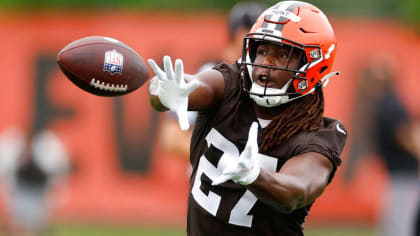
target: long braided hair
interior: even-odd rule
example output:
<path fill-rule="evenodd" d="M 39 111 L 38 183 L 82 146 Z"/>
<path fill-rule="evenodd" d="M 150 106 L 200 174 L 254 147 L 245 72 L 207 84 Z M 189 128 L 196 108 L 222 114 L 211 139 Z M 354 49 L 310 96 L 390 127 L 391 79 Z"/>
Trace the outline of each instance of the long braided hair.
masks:
<path fill-rule="evenodd" d="M 263 140 L 260 149 L 262 151 L 266 151 L 274 146 L 279 145 L 286 141 L 294 135 L 302 130 L 315 131 L 322 127 L 324 108 L 324 98 L 321 86 L 320 86 L 315 89 L 315 94 L 310 94 L 289 103 L 283 104 L 283 109 L 281 113 L 273 119 L 267 127 L 265 127 L 259 135 Z M 245 92 L 244 88 L 245 84 L 241 83 L 241 98 L 235 109 L 235 129 L 237 126 L 237 119 L 239 119 L 239 111 L 241 106 L 246 100 L 250 101 L 249 95 Z"/>
<path fill-rule="evenodd" d="M 263 139 L 263 143 L 260 147 L 261 151 L 266 151 L 272 147 L 283 143 L 297 133 L 303 130 L 314 131 L 318 130 L 322 125 L 324 109 L 324 99 L 322 89 L 318 88 L 314 95 L 311 94 L 298 99 L 289 104 L 284 104 L 287 106 L 278 116 L 274 118 L 268 126 L 263 129 L 260 135 Z"/>

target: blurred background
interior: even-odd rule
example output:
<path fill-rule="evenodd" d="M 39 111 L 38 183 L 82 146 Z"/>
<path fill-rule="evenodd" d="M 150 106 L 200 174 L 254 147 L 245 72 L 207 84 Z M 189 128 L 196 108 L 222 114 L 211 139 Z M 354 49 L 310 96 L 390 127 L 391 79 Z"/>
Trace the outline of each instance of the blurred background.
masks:
<path fill-rule="evenodd" d="M 162 148 L 162 123 L 167 115 L 152 111 L 147 96 L 147 85 L 123 97 L 107 98 L 91 95 L 74 86 L 61 72 L 56 63 L 56 55 L 66 44 L 83 37 L 97 35 L 113 37 L 129 45 L 145 59 L 152 58 L 160 62 L 163 55 L 184 59 L 186 73 L 195 73 L 203 63 L 219 59 L 230 40 L 228 22 L 229 11 L 239 0 L 196 1 L 192 0 L 118 0 L 1 0 L 0 8 L 0 63 L 3 67 L 0 90 L 0 235 L 185 235 L 188 188 L 188 163 L 174 153 Z M 399 219 L 387 219 L 387 201 L 408 203 L 398 208 L 402 213 L 392 213 L 400 218 L 406 213 L 415 215 L 418 187 L 417 166 L 419 134 L 420 100 L 420 69 L 418 57 L 420 50 L 420 2 L 416 0 L 308 0 L 327 14 L 336 33 L 338 46 L 334 69 L 342 73 L 325 89 L 326 115 L 340 119 L 349 131 L 349 137 L 342 156 L 343 162 L 334 180 L 314 205 L 307 219 L 306 235 L 388 235 L 381 232 L 384 222 L 395 222 Z M 386 157 L 392 145 L 402 149 L 389 161 Z M 258 1 L 269 7 L 278 1 Z M 409 156 L 407 161 L 402 161 L 395 156 Z M 389 134 L 391 142 L 381 142 Z M 407 183 L 404 187 L 397 188 L 399 182 Z M 404 228 L 416 226 L 412 219 L 410 225 Z M 381 107 L 385 104 L 391 104 L 391 108 Z"/>

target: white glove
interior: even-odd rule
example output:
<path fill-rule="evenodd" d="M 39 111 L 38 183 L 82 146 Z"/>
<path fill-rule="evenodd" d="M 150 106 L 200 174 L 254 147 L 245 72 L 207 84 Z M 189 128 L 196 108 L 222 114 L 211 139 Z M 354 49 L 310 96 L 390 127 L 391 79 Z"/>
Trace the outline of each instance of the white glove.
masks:
<path fill-rule="evenodd" d="M 174 72 L 170 56 L 164 56 L 163 60 L 164 66 L 164 70 L 163 72 L 153 59 L 148 59 L 149 64 L 159 80 L 158 95 L 161 103 L 169 109 L 173 111 L 177 114 L 180 126 L 182 130 L 188 130 L 190 125 L 189 126 L 187 111 L 188 113 L 188 97 L 190 93 L 196 89 L 199 85 L 198 80 L 193 80 L 188 83 L 184 80 L 183 62 L 180 58 L 175 61 L 175 72 Z"/>
<path fill-rule="evenodd" d="M 260 173 L 260 168 L 259 164 L 257 160 L 258 148 L 257 138 L 258 134 L 258 124 L 255 122 L 253 122 L 250 129 L 247 143 L 243 151 L 238 158 L 233 158 L 229 161 L 231 162 L 219 177 L 212 182 L 212 185 L 218 185 L 232 179 L 235 183 L 239 183 L 243 185 L 247 185 L 252 183 L 256 180 Z"/>

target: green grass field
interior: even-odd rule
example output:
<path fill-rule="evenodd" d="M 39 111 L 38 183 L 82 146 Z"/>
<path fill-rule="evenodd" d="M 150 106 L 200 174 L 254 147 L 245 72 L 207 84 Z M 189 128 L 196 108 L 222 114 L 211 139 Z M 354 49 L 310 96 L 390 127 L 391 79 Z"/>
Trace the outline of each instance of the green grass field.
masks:
<path fill-rule="evenodd" d="M 150 228 L 148 227 L 144 228 L 132 226 L 109 226 L 87 225 L 78 225 L 66 226 L 62 225 L 53 227 L 53 236 L 186 236 L 185 229 L 181 228 L 156 227 Z M 355 236 L 353 235 L 362 236 L 373 236 L 373 230 L 367 227 L 343 226 L 335 226 L 311 227 L 307 226 L 305 233 L 305 236 Z"/>

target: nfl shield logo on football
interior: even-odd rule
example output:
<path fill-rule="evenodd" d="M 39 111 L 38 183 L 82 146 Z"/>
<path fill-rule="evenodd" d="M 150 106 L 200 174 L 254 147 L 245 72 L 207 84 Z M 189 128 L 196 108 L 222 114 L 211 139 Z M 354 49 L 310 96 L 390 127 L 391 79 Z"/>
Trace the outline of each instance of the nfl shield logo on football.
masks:
<path fill-rule="evenodd" d="M 107 71 L 111 73 L 111 75 L 115 74 L 116 73 L 122 74 L 123 66 L 123 59 L 124 59 L 123 55 L 115 50 L 111 50 L 113 51 L 107 51 L 105 52 L 104 65 L 104 71 Z"/>

